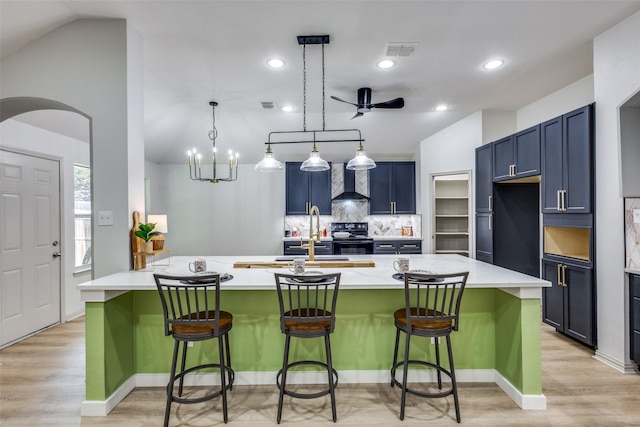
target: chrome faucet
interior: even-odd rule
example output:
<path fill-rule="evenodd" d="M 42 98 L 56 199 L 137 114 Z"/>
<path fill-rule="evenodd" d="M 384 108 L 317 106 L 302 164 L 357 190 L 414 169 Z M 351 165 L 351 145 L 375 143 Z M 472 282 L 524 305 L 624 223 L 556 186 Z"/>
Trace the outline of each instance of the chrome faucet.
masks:
<path fill-rule="evenodd" d="M 309 261 L 314 261 L 315 255 L 315 242 L 319 243 L 321 242 L 320 223 L 320 215 L 319 208 L 315 205 L 310 208 L 309 214 L 310 219 L 309 228 L 309 243 L 302 245 L 302 249 L 308 249 Z M 314 212 L 316 216 L 316 233 L 313 232 L 313 222 Z"/>

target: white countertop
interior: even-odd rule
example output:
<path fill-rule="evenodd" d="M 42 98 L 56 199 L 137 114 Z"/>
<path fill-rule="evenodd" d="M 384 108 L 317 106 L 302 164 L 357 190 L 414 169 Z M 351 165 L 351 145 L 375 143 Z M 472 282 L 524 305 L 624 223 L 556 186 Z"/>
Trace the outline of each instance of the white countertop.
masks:
<path fill-rule="evenodd" d="M 188 262 L 201 258 L 207 260 L 207 271 L 232 274 L 235 278 L 221 285 L 222 290 L 275 290 L 274 272 L 288 271 L 283 268 L 233 268 L 234 263 L 240 261 L 274 261 L 277 256 L 215 256 L 193 257 L 176 256 L 169 259 L 170 266 L 151 266 L 144 270 L 117 273 L 77 285 L 84 301 L 104 301 L 131 290 L 155 290 L 156 286 L 153 277 L 153 273 L 184 275 L 189 273 Z M 429 270 L 438 273 L 449 273 L 469 271 L 467 288 L 497 288 L 521 298 L 541 298 L 541 287 L 550 287 L 551 282 L 458 255 L 450 254 L 423 254 L 421 255 L 409 255 L 411 269 Z M 377 267 L 361 268 L 307 268 L 327 273 L 339 271 L 342 273 L 340 288 L 345 289 L 401 289 L 404 285 L 402 281 L 391 278 L 395 271 L 392 265 L 397 255 L 349 255 L 349 260 L 373 260 Z M 161 263 L 166 263 L 168 259 L 162 259 Z"/>
<path fill-rule="evenodd" d="M 624 272 L 632 274 L 640 275 L 640 269 L 630 268 L 625 268 Z"/>

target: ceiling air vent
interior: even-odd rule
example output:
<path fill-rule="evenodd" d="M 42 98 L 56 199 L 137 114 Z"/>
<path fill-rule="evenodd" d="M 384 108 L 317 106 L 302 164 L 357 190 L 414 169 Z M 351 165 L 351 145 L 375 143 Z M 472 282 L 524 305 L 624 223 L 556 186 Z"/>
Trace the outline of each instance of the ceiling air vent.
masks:
<path fill-rule="evenodd" d="M 262 107 L 263 109 L 267 109 L 267 110 L 276 108 L 276 106 L 275 102 L 269 101 L 263 101 L 262 103 L 261 101 Z"/>
<path fill-rule="evenodd" d="M 417 42 L 389 42 L 387 44 L 385 56 L 390 56 L 402 56 L 400 57 L 412 56 L 418 44 Z"/>

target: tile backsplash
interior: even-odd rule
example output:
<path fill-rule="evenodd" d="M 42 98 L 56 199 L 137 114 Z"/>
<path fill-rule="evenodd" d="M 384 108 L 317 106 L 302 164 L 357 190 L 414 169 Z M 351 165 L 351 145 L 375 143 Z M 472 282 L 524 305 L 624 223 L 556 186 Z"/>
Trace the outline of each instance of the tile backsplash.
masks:
<path fill-rule="evenodd" d="M 640 198 L 625 198 L 625 250 L 626 268 L 636 269 L 640 269 L 640 222 L 634 222 L 634 209 L 636 212 L 636 221 L 640 221 L 637 216 L 640 216 Z"/>

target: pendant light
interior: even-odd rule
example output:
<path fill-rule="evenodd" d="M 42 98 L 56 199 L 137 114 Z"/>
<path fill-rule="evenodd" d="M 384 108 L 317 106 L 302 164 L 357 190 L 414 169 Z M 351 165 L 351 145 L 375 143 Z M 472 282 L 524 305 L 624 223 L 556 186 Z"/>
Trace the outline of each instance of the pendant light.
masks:
<path fill-rule="evenodd" d="M 347 164 L 346 169 L 351 170 L 365 170 L 372 169 L 376 167 L 375 161 L 367 156 L 362 144 L 360 144 L 357 150 L 354 158 L 350 160 Z"/>
<path fill-rule="evenodd" d="M 265 153 L 264 158 L 255 165 L 255 170 L 262 172 L 277 172 L 283 170 L 284 166 L 282 162 L 279 161 L 275 158 L 270 145 L 268 145 Z"/>
<path fill-rule="evenodd" d="M 316 146 L 314 142 L 312 150 L 308 159 L 303 162 L 300 168 L 301 170 L 309 172 L 316 172 L 329 170 L 330 166 L 327 161 L 321 158 Z"/>

